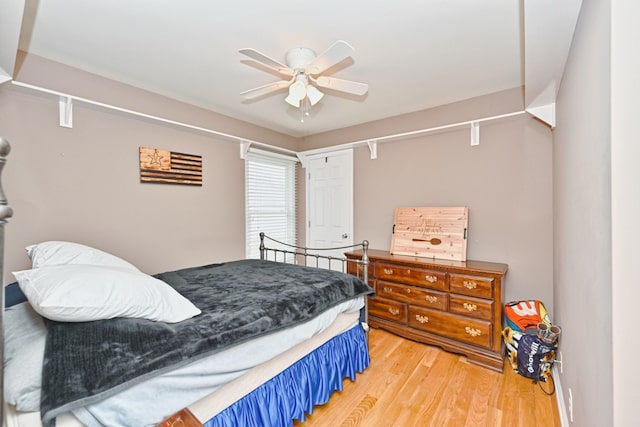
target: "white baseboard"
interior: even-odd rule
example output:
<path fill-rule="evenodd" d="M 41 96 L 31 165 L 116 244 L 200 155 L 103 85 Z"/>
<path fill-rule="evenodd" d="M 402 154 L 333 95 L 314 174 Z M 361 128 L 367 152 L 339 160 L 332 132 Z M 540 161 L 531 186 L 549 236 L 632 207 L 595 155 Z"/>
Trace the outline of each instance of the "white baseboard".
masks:
<path fill-rule="evenodd" d="M 553 364 L 552 368 L 552 372 L 555 388 L 555 392 L 557 400 L 558 408 L 562 427 L 570 427 L 570 422 L 568 416 L 567 408 L 565 404 L 563 393 L 562 384 L 561 386 L 560 376 L 557 364 Z"/>

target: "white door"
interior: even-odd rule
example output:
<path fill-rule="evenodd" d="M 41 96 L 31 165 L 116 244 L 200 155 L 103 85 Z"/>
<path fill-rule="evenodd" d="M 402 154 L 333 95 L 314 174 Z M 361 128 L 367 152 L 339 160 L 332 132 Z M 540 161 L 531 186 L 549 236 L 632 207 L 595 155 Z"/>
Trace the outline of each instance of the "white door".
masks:
<path fill-rule="evenodd" d="M 349 149 L 309 156 L 307 164 L 307 246 L 314 248 L 326 248 L 353 245 L 353 150 Z M 335 250 L 332 255 L 338 257 L 343 257 L 346 250 Z M 330 268 L 340 270 L 344 267 L 339 263 L 332 264 Z M 327 267 L 327 263 L 323 261 L 322 266 Z"/>

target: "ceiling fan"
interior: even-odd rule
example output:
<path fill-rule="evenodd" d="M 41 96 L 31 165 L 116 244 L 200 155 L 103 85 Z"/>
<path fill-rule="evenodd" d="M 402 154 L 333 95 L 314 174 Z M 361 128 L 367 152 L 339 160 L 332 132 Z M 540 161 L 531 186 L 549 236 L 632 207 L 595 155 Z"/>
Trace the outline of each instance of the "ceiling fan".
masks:
<path fill-rule="evenodd" d="M 293 107 L 300 108 L 307 116 L 310 108 L 318 103 L 324 95 L 318 88 L 324 88 L 360 96 L 364 95 L 368 90 L 368 84 L 321 75 L 327 70 L 350 56 L 354 52 L 354 48 L 345 41 L 337 40 L 326 51 L 316 56 L 315 52 L 309 48 L 301 47 L 290 49 L 285 56 L 286 65 L 271 58 L 252 48 L 239 49 L 239 52 L 256 61 L 262 65 L 277 72 L 288 79 L 275 82 L 244 91 L 240 93 L 245 99 L 251 100 L 288 87 L 288 95 L 284 100 Z"/>

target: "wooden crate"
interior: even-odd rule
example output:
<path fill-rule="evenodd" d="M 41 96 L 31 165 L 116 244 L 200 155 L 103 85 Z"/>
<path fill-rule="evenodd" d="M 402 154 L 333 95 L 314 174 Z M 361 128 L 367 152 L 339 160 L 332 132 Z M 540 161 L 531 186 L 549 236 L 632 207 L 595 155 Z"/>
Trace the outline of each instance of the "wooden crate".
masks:
<path fill-rule="evenodd" d="M 402 207 L 395 210 L 391 247 L 390 252 L 395 255 L 404 255 L 460 261 L 466 261 L 468 214 L 468 207 Z"/>

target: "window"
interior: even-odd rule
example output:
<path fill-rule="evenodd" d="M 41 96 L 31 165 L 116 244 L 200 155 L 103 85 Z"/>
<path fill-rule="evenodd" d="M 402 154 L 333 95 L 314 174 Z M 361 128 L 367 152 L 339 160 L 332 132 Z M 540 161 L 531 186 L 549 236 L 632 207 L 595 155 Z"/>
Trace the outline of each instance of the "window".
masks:
<path fill-rule="evenodd" d="M 245 206 L 246 218 L 246 252 L 247 258 L 259 258 L 260 232 L 263 232 L 270 237 L 285 243 L 296 245 L 296 159 L 291 157 L 263 152 L 255 151 L 247 152 L 245 164 L 245 186 L 246 202 Z"/>

